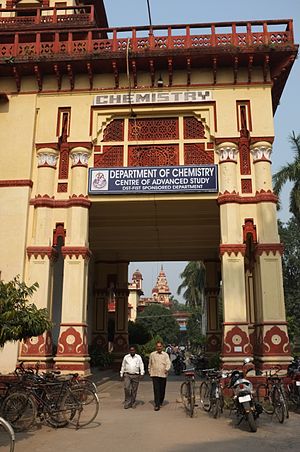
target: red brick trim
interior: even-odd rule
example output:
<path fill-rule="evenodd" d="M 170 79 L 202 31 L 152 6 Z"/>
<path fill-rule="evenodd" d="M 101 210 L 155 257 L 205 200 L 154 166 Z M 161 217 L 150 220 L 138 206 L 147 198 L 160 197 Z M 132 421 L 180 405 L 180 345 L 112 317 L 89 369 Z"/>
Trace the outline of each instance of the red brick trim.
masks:
<path fill-rule="evenodd" d="M 33 181 L 28 179 L 20 179 L 18 180 L 0 180 L 0 187 L 20 187 L 27 186 L 32 188 L 33 184 Z"/>
<path fill-rule="evenodd" d="M 246 245 L 242 244 L 222 244 L 219 246 L 220 254 L 222 257 L 225 253 L 229 255 L 234 254 L 237 256 L 239 252 L 240 253 L 244 256 L 245 256 L 246 249 Z"/>
<path fill-rule="evenodd" d="M 36 260 L 39 255 L 42 259 L 44 259 L 46 255 L 49 259 L 55 259 L 57 256 L 57 252 L 53 247 L 39 246 L 28 246 L 26 250 L 29 260 L 33 255 Z"/>
<path fill-rule="evenodd" d="M 91 253 L 90 249 L 86 247 L 76 246 L 63 246 L 61 249 L 62 254 L 64 258 L 67 256 L 71 259 L 74 255 L 78 260 L 79 256 L 81 256 L 85 259 L 89 259 L 90 258 L 92 253 Z"/>
<path fill-rule="evenodd" d="M 218 205 L 229 203 L 233 203 L 244 204 L 254 203 L 269 202 L 277 204 L 278 198 L 271 190 L 266 191 L 262 190 L 256 192 L 254 196 L 242 196 L 235 192 L 230 193 L 226 191 L 224 193 L 220 193 L 217 199 Z"/>
<path fill-rule="evenodd" d="M 92 203 L 88 199 L 87 197 L 82 194 L 78 196 L 74 195 L 67 200 L 58 200 L 53 197 L 50 198 L 48 195 L 42 195 L 44 196 L 39 195 L 34 198 L 30 200 L 30 205 L 33 205 L 35 207 L 61 208 L 67 208 L 77 206 L 86 208 L 90 208 Z"/>
<path fill-rule="evenodd" d="M 58 144 L 57 142 L 55 143 L 36 143 L 36 145 L 35 146 L 37 151 L 41 149 L 48 148 L 48 149 L 52 149 L 58 151 Z"/>
<path fill-rule="evenodd" d="M 283 255 L 284 251 L 284 245 L 281 243 L 268 243 L 266 244 L 257 244 L 255 252 L 257 253 L 255 254 L 260 256 L 264 253 L 266 253 L 268 256 L 271 252 L 275 257 L 277 251 L 281 255 Z"/>
<path fill-rule="evenodd" d="M 238 144 L 240 137 L 225 137 L 221 138 L 219 137 L 215 139 L 215 144 L 218 145 L 227 142 Z M 250 137 L 250 143 L 251 145 L 255 143 L 262 142 L 267 142 L 271 144 L 272 144 L 274 140 L 274 137 L 269 137 Z"/>

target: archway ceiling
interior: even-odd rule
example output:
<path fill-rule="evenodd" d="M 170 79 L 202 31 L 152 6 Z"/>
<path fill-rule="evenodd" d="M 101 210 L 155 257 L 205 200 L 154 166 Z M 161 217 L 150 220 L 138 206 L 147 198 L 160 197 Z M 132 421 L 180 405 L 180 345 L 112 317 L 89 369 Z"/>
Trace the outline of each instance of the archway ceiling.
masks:
<path fill-rule="evenodd" d="M 137 200 L 138 199 L 103 197 L 91 198 L 92 206 L 89 213 L 90 217 L 89 246 L 96 260 L 113 261 L 171 261 L 209 259 L 216 259 L 219 255 L 220 231 L 219 208 L 215 199 L 208 194 L 205 199 L 190 195 L 170 199 L 164 195 L 153 196 Z"/>

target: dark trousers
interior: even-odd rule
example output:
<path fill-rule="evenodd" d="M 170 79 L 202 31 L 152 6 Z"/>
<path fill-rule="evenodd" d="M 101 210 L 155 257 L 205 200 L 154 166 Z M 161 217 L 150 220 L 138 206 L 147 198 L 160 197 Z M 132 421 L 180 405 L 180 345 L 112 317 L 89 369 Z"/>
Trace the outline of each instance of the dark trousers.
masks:
<path fill-rule="evenodd" d="M 167 378 L 157 377 L 152 377 L 154 396 L 154 400 L 155 406 L 159 406 L 163 403 L 165 396 L 166 384 Z"/>

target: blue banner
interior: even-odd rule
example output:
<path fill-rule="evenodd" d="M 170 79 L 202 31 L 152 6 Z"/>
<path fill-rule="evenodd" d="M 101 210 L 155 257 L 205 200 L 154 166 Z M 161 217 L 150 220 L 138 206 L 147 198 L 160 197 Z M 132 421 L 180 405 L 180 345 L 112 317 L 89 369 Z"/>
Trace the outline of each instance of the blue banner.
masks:
<path fill-rule="evenodd" d="M 89 173 L 89 194 L 123 194 L 168 193 L 193 192 L 216 192 L 218 189 L 217 165 L 198 165 L 196 166 L 149 167 L 131 167 L 109 168 L 90 168 Z"/>

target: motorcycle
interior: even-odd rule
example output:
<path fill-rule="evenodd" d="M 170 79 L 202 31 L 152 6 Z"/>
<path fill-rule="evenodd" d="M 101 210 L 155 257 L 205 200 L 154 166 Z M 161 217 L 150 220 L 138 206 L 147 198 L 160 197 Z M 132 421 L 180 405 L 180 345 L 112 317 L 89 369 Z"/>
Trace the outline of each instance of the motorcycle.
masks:
<path fill-rule="evenodd" d="M 202 371 L 208 368 L 208 359 L 203 355 L 194 355 L 192 354 L 189 359 L 191 363 L 195 370 L 195 371 L 199 377 L 203 377 Z"/>
<path fill-rule="evenodd" d="M 260 404 L 254 400 L 254 395 L 253 386 L 251 382 L 247 379 L 245 377 L 249 371 L 253 370 L 253 368 L 249 368 L 246 372 L 237 370 L 234 370 L 230 375 L 230 381 L 228 386 L 233 390 L 234 396 L 233 394 L 234 408 L 237 415 L 242 417 L 241 418 L 238 424 L 239 425 L 243 419 L 247 421 L 251 432 L 256 432 L 257 428 L 256 421 L 263 410 Z M 244 361 L 244 365 L 248 364 L 251 362 L 250 358 L 246 358 Z"/>
<path fill-rule="evenodd" d="M 179 375 L 186 369 L 186 365 L 184 361 L 184 357 L 181 353 L 177 353 L 176 356 L 176 357 L 172 362 L 173 367 L 175 375 Z"/>

